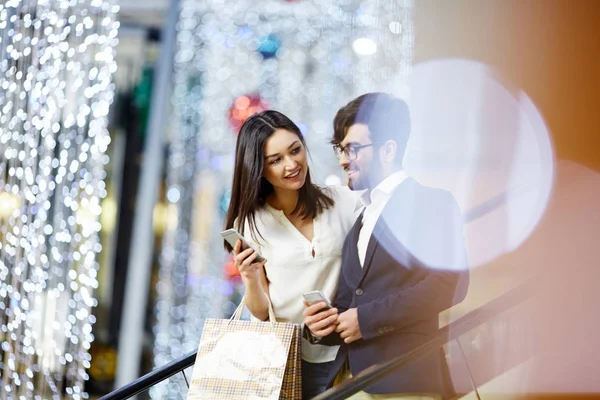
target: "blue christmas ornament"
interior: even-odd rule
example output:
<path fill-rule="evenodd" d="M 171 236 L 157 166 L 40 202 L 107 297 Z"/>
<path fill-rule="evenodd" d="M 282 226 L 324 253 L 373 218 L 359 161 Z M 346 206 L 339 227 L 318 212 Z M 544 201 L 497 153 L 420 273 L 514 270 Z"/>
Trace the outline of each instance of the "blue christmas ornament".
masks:
<path fill-rule="evenodd" d="M 257 51 L 266 59 L 274 57 L 281 46 L 281 41 L 277 36 L 273 34 L 268 34 L 270 35 L 265 36 L 260 39 Z"/>

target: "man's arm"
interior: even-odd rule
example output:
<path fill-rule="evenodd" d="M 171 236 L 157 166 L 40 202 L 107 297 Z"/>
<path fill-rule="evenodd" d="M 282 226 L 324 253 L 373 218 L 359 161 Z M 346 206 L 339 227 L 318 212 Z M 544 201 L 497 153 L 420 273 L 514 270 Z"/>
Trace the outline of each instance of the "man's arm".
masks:
<path fill-rule="evenodd" d="M 418 321 L 422 321 L 437 318 L 439 313 L 451 307 L 456 298 L 457 288 L 462 285 L 461 279 L 468 279 L 468 275 L 459 273 L 431 271 L 421 282 L 410 288 L 358 306 L 357 310 L 360 329 L 363 339 L 369 339 L 389 333 Z"/>
<path fill-rule="evenodd" d="M 364 339 L 380 336 L 416 322 L 437 318 L 441 312 L 462 301 L 466 295 L 469 278 L 463 232 L 462 214 L 454 198 L 447 192 L 436 192 L 437 195 L 419 202 L 411 211 L 414 223 L 420 224 L 409 229 L 410 234 L 405 240 L 408 249 L 417 259 L 415 268 L 427 268 L 426 276 L 414 286 L 359 306 L 357 310 L 359 327 Z M 385 247 L 389 249 L 390 243 L 381 238 Z"/>

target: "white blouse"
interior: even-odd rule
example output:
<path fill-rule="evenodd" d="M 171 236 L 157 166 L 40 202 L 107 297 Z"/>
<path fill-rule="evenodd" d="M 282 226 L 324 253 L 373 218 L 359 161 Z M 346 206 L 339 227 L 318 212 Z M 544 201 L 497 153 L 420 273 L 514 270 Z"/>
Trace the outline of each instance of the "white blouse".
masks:
<path fill-rule="evenodd" d="M 355 206 L 357 202 L 357 195 L 347 187 L 340 186 L 324 187 L 324 192 L 334 200 L 335 206 L 325 210 L 314 219 L 314 236 L 311 242 L 287 219 L 283 212 L 267 205 L 256 213 L 256 227 L 261 236 L 252 237 L 247 221 L 245 225 L 244 236 L 252 246 L 256 248 L 267 261 L 265 268 L 269 286 L 269 294 L 277 321 L 284 322 L 303 323 L 303 293 L 320 289 L 332 302 L 335 296 L 341 267 L 342 249 L 345 238 L 356 220 Z M 315 363 L 329 362 L 335 359 L 339 347 L 334 347 L 312 344 L 303 338 L 302 353 L 304 361 Z"/>

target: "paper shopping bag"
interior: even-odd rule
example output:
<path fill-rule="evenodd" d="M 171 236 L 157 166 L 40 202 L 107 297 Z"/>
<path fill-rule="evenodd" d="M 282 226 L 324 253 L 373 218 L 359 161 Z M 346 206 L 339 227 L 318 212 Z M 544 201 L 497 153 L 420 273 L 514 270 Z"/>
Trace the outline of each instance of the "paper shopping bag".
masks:
<path fill-rule="evenodd" d="M 301 399 L 301 326 L 297 324 L 276 322 L 271 305 L 269 312 L 270 318 L 269 322 L 239 320 L 244 306 L 244 299 L 240 305 L 230 320 L 220 319 L 207 319 L 204 325 L 187 398 L 191 400 L 225 399 L 229 400 L 266 399 L 273 400 L 284 399 L 288 400 Z"/>

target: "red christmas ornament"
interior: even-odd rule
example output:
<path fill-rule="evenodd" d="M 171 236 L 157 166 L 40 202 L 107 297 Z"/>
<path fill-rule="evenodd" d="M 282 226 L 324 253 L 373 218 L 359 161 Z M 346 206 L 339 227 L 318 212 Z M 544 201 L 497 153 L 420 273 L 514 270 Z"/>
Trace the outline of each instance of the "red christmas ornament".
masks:
<path fill-rule="evenodd" d="M 254 114 L 269 109 L 269 107 L 259 96 L 248 94 L 237 98 L 230 107 L 229 112 L 229 118 L 230 124 L 236 135 L 247 118 L 248 118 Z"/>

